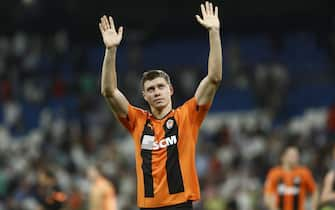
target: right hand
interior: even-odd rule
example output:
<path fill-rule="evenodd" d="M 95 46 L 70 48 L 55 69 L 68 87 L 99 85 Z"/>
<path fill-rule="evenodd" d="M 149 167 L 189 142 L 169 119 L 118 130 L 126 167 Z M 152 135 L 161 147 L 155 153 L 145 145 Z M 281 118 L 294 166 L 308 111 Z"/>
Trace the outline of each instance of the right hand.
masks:
<path fill-rule="evenodd" d="M 118 30 L 118 32 L 116 32 L 113 19 L 110 15 L 108 18 L 104 15 L 100 20 L 99 26 L 103 39 L 105 45 L 107 49 L 114 48 L 112 47 L 117 47 L 120 43 L 122 39 L 123 31 L 123 27 L 119 27 Z"/>

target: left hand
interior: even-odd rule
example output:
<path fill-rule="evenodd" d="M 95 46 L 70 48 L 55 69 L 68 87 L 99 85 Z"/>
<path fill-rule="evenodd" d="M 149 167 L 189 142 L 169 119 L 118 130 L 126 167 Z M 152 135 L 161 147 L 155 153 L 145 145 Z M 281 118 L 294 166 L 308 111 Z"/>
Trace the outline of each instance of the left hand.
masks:
<path fill-rule="evenodd" d="M 205 5 L 201 4 L 202 19 L 199 15 L 196 15 L 196 18 L 199 23 L 207 29 L 209 30 L 214 29 L 218 30 L 220 27 L 220 23 L 218 15 L 218 8 L 216 5 L 214 9 L 213 6 L 213 4 L 207 1 L 206 0 Z"/>

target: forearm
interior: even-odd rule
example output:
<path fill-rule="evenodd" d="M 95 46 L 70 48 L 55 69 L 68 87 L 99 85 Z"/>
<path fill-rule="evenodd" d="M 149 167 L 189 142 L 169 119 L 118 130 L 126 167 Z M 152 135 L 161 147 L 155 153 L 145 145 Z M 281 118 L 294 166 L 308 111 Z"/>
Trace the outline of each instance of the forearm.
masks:
<path fill-rule="evenodd" d="M 312 195 L 312 210 L 317 210 L 318 205 L 319 195 L 318 191 L 315 191 Z"/>
<path fill-rule="evenodd" d="M 208 64 L 208 76 L 210 80 L 216 83 L 219 83 L 222 79 L 222 51 L 220 35 L 220 30 L 219 28 L 217 29 L 209 29 L 209 33 L 210 49 Z"/>
<path fill-rule="evenodd" d="M 102 70 L 101 87 L 101 91 L 104 96 L 112 96 L 117 89 L 117 85 L 116 66 L 116 53 L 117 49 L 118 48 L 114 47 L 112 48 L 106 49 L 103 64 Z"/>
<path fill-rule="evenodd" d="M 321 197 L 321 199 L 320 197 L 321 202 L 334 201 L 335 199 L 335 193 L 331 192 L 332 193 L 322 194 Z"/>

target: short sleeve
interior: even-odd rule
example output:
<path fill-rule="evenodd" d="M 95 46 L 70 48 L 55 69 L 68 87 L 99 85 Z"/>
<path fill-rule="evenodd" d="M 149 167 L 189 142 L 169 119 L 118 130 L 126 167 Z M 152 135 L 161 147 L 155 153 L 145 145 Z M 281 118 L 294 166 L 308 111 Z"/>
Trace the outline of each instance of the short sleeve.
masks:
<path fill-rule="evenodd" d="M 136 120 L 140 119 L 141 118 L 146 116 L 146 111 L 143 110 L 139 108 L 133 106 L 129 104 L 128 107 L 128 113 L 126 117 L 120 117 L 118 118 L 123 126 L 131 133 L 133 133 L 134 130 L 136 125 Z"/>
<path fill-rule="evenodd" d="M 308 169 L 306 169 L 304 173 L 304 175 L 306 182 L 306 187 L 307 191 L 311 193 L 315 192 L 316 188 L 316 184 L 312 174 L 310 170 Z"/>
<path fill-rule="evenodd" d="M 275 194 L 276 192 L 277 187 L 276 184 L 277 186 L 276 173 L 272 170 L 271 169 L 266 178 L 266 180 L 264 186 L 264 194 Z"/>
<path fill-rule="evenodd" d="M 211 105 L 210 103 L 203 105 L 198 105 L 195 96 L 184 103 L 181 108 L 183 112 L 187 113 L 189 117 L 190 121 L 199 127 L 200 127 L 207 114 L 209 110 Z"/>

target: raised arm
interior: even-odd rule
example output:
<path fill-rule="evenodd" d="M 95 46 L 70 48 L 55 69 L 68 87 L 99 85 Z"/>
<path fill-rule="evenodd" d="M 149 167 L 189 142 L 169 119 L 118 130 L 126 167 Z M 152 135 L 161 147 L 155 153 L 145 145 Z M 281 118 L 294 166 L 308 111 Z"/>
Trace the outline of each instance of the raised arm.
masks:
<path fill-rule="evenodd" d="M 324 179 L 323 190 L 322 188 L 320 200 L 322 204 L 322 202 L 326 202 L 335 200 L 335 192 L 333 191 L 334 177 L 334 172 L 330 171 L 331 172 L 328 172 Z"/>
<path fill-rule="evenodd" d="M 112 17 L 107 18 L 106 16 L 102 16 L 100 21 L 99 26 L 103 39 L 106 48 L 105 53 L 102 70 L 101 87 L 101 93 L 105 98 L 112 110 L 113 114 L 117 117 L 117 116 L 122 117 L 127 117 L 128 107 L 129 103 L 125 96 L 120 92 L 117 85 L 116 64 L 116 55 L 117 47 L 120 43 L 122 39 L 123 27 L 119 27 L 118 32 L 116 32 L 114 24 Z"/>
<path fill-rule="evenodd" d="M 208 63 L 208 73 L 206 77 L 201 81 L 196 91 L 195 96 L 199 105 L 203 105 L 206 104 L 211 103 L 214 98 L 216 92 L 222 80 L 222 50 L 220 36 L 220 23 L 218 13 L 218 7 L 213 8 L 213 4 L 206 1 L 205 5 L 201 4 L 202 19 L 198 14 L 196 17 L 197 21 L 209 31 L 209 35 L 210 49 Z"/>

